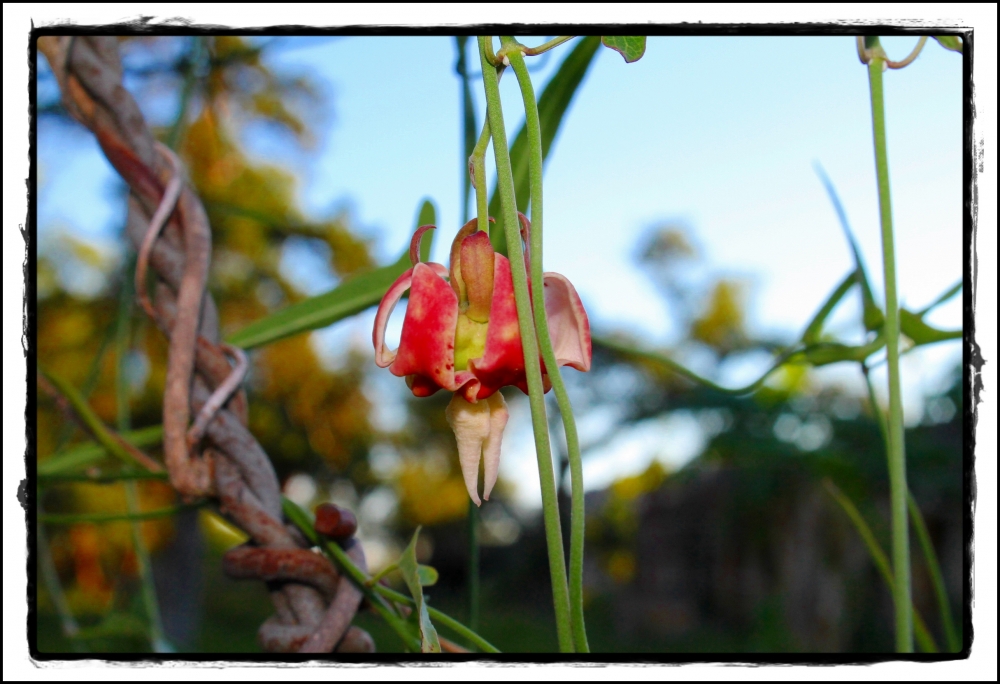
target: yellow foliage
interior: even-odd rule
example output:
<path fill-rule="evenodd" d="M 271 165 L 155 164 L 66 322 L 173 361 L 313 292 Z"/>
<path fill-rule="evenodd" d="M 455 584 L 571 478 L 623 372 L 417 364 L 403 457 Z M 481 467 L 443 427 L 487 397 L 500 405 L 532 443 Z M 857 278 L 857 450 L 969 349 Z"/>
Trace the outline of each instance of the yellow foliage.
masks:
<path fill-rule="evenodd" d="M 622 478 L 614 482 L 610 488 L 613 495 L 626 501 L 631 501 L 641 495 L 658 489 L 668 475 L 667 470 L 655 459 L 643 473 Z"/>
<path fill-rule="evenodd" d="M 693 321 L 690 334 L 692 338 L 716 348 L 723 352 L 730 351 L 745 341 L 743 301 L 743 292 L 738 283 L 727 280 L 720 280 L 713 289 L 705 312 Z"/>
<path fill-rule="evenodd" d="M 400 512 L 408 523 L 419 525 L 436 525 L 464 518 L 468 510 L 468 496 L 462 476 L 453 469 L 447 470 L 427 464 L 427 458 L 405 457 L 395 479 L 395 486 L 400 505 Z"/>

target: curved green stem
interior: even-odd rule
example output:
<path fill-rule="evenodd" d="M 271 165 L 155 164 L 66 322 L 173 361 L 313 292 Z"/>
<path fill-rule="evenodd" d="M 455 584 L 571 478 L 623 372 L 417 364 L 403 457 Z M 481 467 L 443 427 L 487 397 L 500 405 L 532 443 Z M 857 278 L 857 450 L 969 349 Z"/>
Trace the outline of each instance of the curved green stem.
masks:
<path fill-rule="evenodd" d="M 576 36 L 560 36 L 552 40 L 546 42 L 534 48 L 529 48 L 525 47 L 523 51 L 526 56 L 536 56 L 548 51 L 574 38 Z"/>
<path fill-rule="evenodd" d="M 475 189 L 478 228 L 489 233 L 488 209 L 488 195 L 487 191 L 485 157 L 487 148 L 491 139 L 489 119 L 486 118 L 479 138 L 473 149 L 469 162 L 471 176 L 474 180 L 473 185 Z"/>
<path fill-rule="evenodd" d="M 531 229 L 530 234 L 530 246 L 531 290 L 535 325 L 542 357 L 555 394 L 565 433 L 571 480 L 571 514 L 569 580 L 571 608 L 571 623 L 576 651 L 589 652 L 583 611 L 583 574 L 585 513 L 582 462 L 574 414 L 551 341 L 545 309 L 543 267 L 543 166 L 540 124 L 536 98 L 524 58 L 519 50 L 508 52 L 508 58 L 518 80 L 525 108 L 529 167 Z"/>
<path fill-rule="evenodd" d="M 883 69 L 886 59 L 877 38 L 866 38 L 866 46 L 872 56 L 868 68 L 870 87 L 876 170 L 880 213 L 885 295 L 885 331 L 889 386 L 889 417 L 888 424 L 889 468 L 893 539 L 892 549 L 895 578 L 896 642 L 898 652 L 908 653 L 913 651 L 911 597 L 911 576 L 909 560 L 909 533 L 907 521 L 907 484 L 899 360 L 899 318 L 891 204 L 887 155 L 883 84 Z"/>
<path fill-rule="evenodd" d="M 553 467 L 544 402 L 544 391 L 539 360 L 539 350 L 534 327 L 520 235 L 513 176 L 505 130 L 497 75 L 488 58 L 490 37 L 479 36 L 479 42 L 483 79 L 497 171 L 504 229 L 512 272 L 514 292 L 522 343 L 542 497 L 543 511 L 559 646 L 562 652 L 573 652 L 573 642 L 570 617 L 569 597 Z"/>

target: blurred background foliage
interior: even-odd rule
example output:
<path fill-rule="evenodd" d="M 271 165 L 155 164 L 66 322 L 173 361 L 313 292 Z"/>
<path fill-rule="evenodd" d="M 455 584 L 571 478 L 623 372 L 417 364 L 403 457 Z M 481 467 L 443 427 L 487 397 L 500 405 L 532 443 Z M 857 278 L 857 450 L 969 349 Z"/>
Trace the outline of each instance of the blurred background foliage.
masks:
<path fill-rule="evenodd" d="M 891 651 L 892 601 L 853 526 L 821 486 L 829 477 L 857 504 L 884 547 L 888 548 L 888 486 L 882 441 L 868 399 L 814 381 L 807 366 L 788 366 L 752 397 L 731 397 L 691 383 L 647 360 L 627 358 L 597 344 L 590 375 L 566 374 L 580 423 L 605 425 L 584 444 L 584 456 L 638 425 L 678 417 L 696 425 L 701 439 L 698 455 L 676 472 L 656 458 L 646 470 L 588 494 L 586 592 L 588 629 L 594 651 Z M 306 218 L 296 207 L 294 174 L 250 157 L 240 140 L 257 126 L 275 127 L 299 146 L 308 146 L 331 119 L 331 95 L 307 76 L 274 73 L 263 58 L 292 39 L 137 37 L 121 39 L 127 85 L 140 102 L 177 102 L 172 119 L 152 121 L 156 134 L 180 153 L 209 214 L 214 238 L 210 289 L 219 306 L 224 336 L 311 293 L 292 262 L 304 257 L 329 285 L 376 267 L 369 238 L 345 210 L 318 221 Z M 389 430 L 373 421 L 373 397 L 386 386 L 374 380 L 370 354 L 352 351 L 336 364 L 325 361 L 317 334 L 300 334 L 255 350 L 248 383 L 251 428 L 272 459 L 288 497 L 307 507 L 331 500 L 358 512 L 361 538 L 374 570 L 394 560 L 417 525 L 425 526 L 417 556 L 440 571 L 440 582 L 427 591 L 433 604 L 461 619 L 465 614 L 467 496 L 444 411 L 448 396 L 402 400 L 406 418 Z M 78 388 L 103 422 L 124 429 L 159 425 L 167 346 L 130 301 L 130 261 L 124 236 L 112 246 L 56 226 L 39 226 L 37 350 L 40 365 Z M 39 564 L 50 563 L 56 582 L 38 581 L 38 646 L 43 652 L 149 650 L 150 634 L 140 596 L 139 562 L 128 522 L 45 524 L 39 529 Z M 273 611 L 263 585 L 230 581 L 221 572 L 221 553 L 246 538 L 207 508 L 141 522 L 141 538 L 150 553 L 166 639 L 179 651 L 255 652 L 257 627 Z M 660 290 L 663 305 L 686 333 L 666 354 L 696 363 L 709 378 L 731 357 L 772 352 L 784 341 L 755 338 L 748 330 L 749 282 L 709 268 L 691 226 L 654 226 L 635 258 Z M 483 589 L 480 632 L 503 650 L 543 651 L 556 649 L 544 537 L 538 512 L 520 510 L 510 501 L 511 483 L 501 481 L 481 515 Z M 927 520 L 954 607 L 962 604 L 962 377 L 956 369 L 952 386 L 928 400 L 925 417 L 907 432 L 910 487 Z M 40 505 L 47 514 L 119 513 L 127 509 L 124 484 L 39 480 Z M 40 392 L 36 441 L 39 463 L 80 446 L 88 436 Z M 914 599 L 940 645 L 945 643 L 926 568 L 914 549 Z M 72 124 L 59 104 L 51 73 L 39 60 L 39 115 Z M 141 511 L 178 504 L 166 482 L 138 482 Z M 380 651 L 399 650 L 399 640 L 370 613 L 357 618 L 375 637 Z M 109 462 L 97 461 L 86 472 L 93 477 L 109 471 Z M 45 168 L 40 168 L 39 202 L 45 202 Z M 561 490 L 564 525 L 568 525 L 568 496 Z M 525 397 L 504 391 L 512 405 Z M 123 204 L 125 187 L 114 189 Z"/>

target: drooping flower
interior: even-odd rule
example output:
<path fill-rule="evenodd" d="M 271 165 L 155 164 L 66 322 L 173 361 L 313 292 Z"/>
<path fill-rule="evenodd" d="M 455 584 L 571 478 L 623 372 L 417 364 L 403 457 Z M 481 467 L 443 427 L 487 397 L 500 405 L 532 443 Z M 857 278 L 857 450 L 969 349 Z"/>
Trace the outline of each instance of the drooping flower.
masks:
<path fill-rule="evenodd" d="M 452 244 L 450 267 L 418 261 L 421 235 L 434 226 L 420 226 L 412 237 L 410 255 L 413 267 L 402 274 L 389 289 L 378 307 L 373 334 L 376 364 L 405 379 L 416 397 L 430 396 L 442 388 L 455 394 L 445 413 L 456 436 L 464 479 L 472 500 L 478 505 L 477 483 L 480 454 L 484 461 L 484 497 L 487 501 L 497 476 L 502 435 L 509 414 L 499 389 L 511 384 L 528 393 L 509 259 L 494 252 L 487 233 L 478 230 L 477 219 L 473 219 L 460 229 Z M 589 321 L 576 290 L 564 276 L 551 272 L 543 274 L 545 310 L 557 363 L 587 372 L 591 363 L 591 342 Z M 385 330 L 392 310 L 408 289 L 410 293 L 398 350 L 390 350 L 385 343 Z M 530 229 L 528 219 L 519 213 L 525 243 Z M 542 361 L 543 380 L 546 391 L 551 387 Z M 531 256 L 525 251 L 526 267 Z"/>

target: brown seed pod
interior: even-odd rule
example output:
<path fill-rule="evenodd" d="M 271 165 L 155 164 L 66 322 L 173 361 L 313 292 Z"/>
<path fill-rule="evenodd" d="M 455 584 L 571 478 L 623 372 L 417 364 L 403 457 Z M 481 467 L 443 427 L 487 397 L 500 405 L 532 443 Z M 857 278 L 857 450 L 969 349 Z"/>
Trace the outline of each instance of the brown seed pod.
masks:
<path fill-rule="evenodd" d="M 331 503 L 324 503 L 317 507 L 316 511 L 315 528 L 318 533 L 335 540 L 342 540 L 353 536 L 357 529 L 357 520 L 355 514 L 350 510 Z"/>

